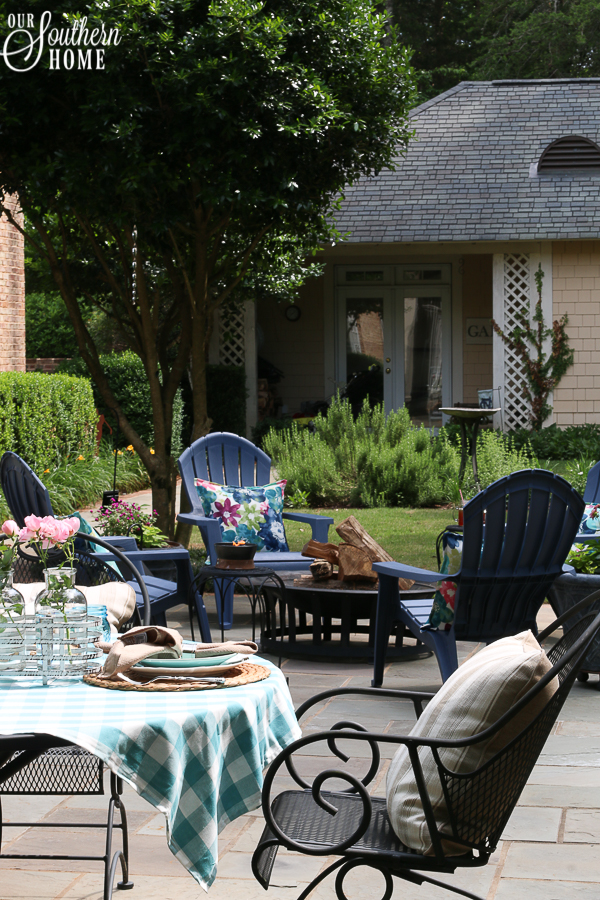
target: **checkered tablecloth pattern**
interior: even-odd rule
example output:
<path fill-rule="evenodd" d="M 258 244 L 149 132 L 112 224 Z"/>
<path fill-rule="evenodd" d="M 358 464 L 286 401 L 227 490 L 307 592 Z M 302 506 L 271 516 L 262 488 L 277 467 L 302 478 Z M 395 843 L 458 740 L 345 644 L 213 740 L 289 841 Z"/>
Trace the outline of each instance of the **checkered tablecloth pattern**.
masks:
<path fill-rule="evenodd" d="M 159 694 L 106 690 L 80 683 L 57 682 L 46 686 L 35 680 L 0 678 L 0 734 L 47 733 L 72 741 L 95 754 L 167 817 L 167 841 L 172 852 L 206 890 L 215 879 L 218 854 L 218 833 L 232 820 L 260 805 L 263 769 L 286 746 L 301 735 L 283 673 L 263 659 L 254 660 L 271 668 L 271 675 L 263 682 L 223 690 Z"/>

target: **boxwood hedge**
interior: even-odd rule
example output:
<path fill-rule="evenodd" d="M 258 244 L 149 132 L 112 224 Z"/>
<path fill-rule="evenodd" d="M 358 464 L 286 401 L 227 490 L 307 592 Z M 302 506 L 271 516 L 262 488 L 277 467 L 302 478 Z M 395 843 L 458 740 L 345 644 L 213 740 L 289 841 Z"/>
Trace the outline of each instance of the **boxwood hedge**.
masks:
<path fill-rule="evenodd" d="M 35 372 L 1 372 L 0 377 L 0 454 L 10 449 L 24 458 L 37 473 L 56 464 L 69 453 L 86 454 L 93 450 L 96 432 L 97 413 L 89 380 L 64 374 L 52 375 Z"/>

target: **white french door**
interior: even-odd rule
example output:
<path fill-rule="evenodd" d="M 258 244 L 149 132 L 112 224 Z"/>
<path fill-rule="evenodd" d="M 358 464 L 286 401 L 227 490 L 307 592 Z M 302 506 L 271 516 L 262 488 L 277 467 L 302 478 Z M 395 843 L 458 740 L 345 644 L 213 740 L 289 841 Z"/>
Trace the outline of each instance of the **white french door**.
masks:
<path fill-rule="evenodd" d="M 341 384 L 347 383 L 354 374 L 371 371 L 362 378 L 368 387 L 371 403 L 383 400 L 387 412 L 406 404 L 413 421 L 422 422 L 429 427 L 441 424 L 440 406 L 451 406 L 451 293 L 449 285 L 412 285 L 339 287 L 336 293 L 337 312 L 336 317 L 336 381 Z"/>

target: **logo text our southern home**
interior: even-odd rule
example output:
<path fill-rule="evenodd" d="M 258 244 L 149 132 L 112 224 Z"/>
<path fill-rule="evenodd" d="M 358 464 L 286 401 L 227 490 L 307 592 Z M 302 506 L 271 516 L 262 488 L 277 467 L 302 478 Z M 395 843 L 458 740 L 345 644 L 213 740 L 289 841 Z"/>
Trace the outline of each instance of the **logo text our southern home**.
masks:
<path fill-rule="evenodd" d="M 43 60 L 48 69 L 105 69 L 105 48 L 120 44 L 122 36 L 117 28 L 106 29 L 103 23 L 94 22 L 93 26 L 88 27 L 88 19 L 84 16 L 66 23 L 63 18 L 59 27 L 53 27 L 51 12 L 45 11 L 36 23 L 36 17 L 29 13 L 9 14 L 6 19 L 9 31 L 0 50 L 0 54 L 8 68 L 16 72 L 28 72 Z"/>

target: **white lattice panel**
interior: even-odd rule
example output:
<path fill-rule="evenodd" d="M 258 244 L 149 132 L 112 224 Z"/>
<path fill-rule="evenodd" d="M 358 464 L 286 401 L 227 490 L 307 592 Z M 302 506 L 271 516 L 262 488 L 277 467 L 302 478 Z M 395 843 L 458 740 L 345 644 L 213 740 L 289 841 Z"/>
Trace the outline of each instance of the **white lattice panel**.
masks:
<path fill-rule="evenodd" d="M 237 311 L 228 313 L 226 318 L 220 316 L 219 330 L 220 334 L 219 351 L 219 361 L 222 365 L 237 366 L 245 366 L 245 321 L 244 308 Z"/>
<path fill-rule="evenodd" d="M 530 262 L 528 254 L 513 253 L 504 255 L 504 320 L 503 331 L 508 334 L 519 324 L 518 315 L 523 314 L 529 317 L 530 311 Z M 523 365 L 520 358 L 504 343 L 504 427 L 508 430 L 529 426 L 529 405 L 522 394 L 523 372 Z"/>

